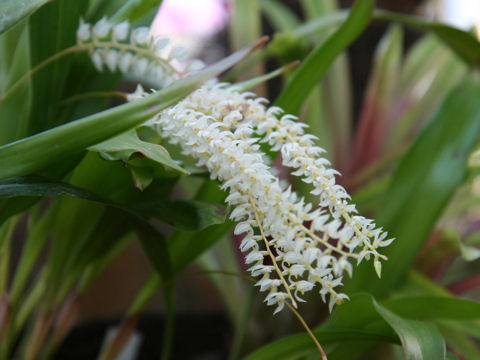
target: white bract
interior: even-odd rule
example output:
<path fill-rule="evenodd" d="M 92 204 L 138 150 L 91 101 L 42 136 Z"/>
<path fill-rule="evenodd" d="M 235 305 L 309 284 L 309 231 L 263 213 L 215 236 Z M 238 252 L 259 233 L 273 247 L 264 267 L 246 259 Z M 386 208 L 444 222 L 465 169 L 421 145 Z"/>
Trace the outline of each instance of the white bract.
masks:
<path fill-rule="evenodd" d="M 283 309 L 286 301 L 296 308 L 303 295 L 315 289 L 331 309 L 349 297 L 336 289 L 341 286 L 344 274 L 352 275 L 352 261 L 357 262 L 373 257 L 374 268 L 380 277 L 381 259 L 387 259 L 376 250 L 390 244 L 394 239 L 386 240 L 387 234 L 375 226 L 374 222 L 359 215 L 344 188 L 336 183 L 335 176 L 340 173 L 330 167 L 329 161 L 320 155 L 325 151 L 314 144 L 315 136 L 305 133 L 307 126 L 277 107 L 266 108 L 267 100 L 248 92 L 240 93 L 232 85 L 211 83 L 195 91 L 177 104 L 162 111 L 147 123 L 173 144 L 179 145 L 184 153 L 197 161 L 197 166 L 207 168 L 212 178 L 221 182 L 221 187 L 229 193 L 225 201 L 233 208 L 229 216 L 237 223 L 234 234 L 243 236 L 239 249 L 246 253 L 245 260 L 253 277 L 261 277 L 255 285 L 263 292 L 268 292 L 265 303 L 276 306 L 275 313 Z M 165 59 L 153 66 L 156 60 L 146 55 L 143 48 L 124 48 L 115 46 L 118 35 L 106 45 L 95 34 L 87 34 L 86 25 L 82 21 L 77 34 L 80 45 L 93 38 L 91 57 L 96 67 L 101 68 L 104 63 L 113 71 L 117 66 L 122 71 L 163 75 L 164 85 L 175 80 L 168 72 L 171 66 L 159 66 Z M 306 202 L 289 187 L 285 187 L 276 175 L 276 169 L 270 167 L 267 156 L 260 149 L 260 142 L 268 144 L 272 151 L 281 152 L 283 165 L 292 169 L 293 174 L 312 186 L 311 194 L 318 196 L 318 204 L 314 205 Z M 137 45 L 150 44 L 152 53 L 161 46 L 157 41 L 149 41 L 146 29 L 132 31 L 131 39 Z M 130 102 L 147 95 L 140 85 L 135 92 L 127 97 Z M 171 57 L 180 56 L 183 49 L 170 52 Z M 203 64 L 194 61 L 191 66 L 198 68 Z"/>

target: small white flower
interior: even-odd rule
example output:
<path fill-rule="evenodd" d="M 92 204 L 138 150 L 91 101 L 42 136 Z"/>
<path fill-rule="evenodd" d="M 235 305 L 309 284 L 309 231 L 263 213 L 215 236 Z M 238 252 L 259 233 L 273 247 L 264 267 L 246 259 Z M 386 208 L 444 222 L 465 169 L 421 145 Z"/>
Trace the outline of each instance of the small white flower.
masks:
<path fill-rule="evenodd" d="M 133 70 L 136 75 L 141 76 L 145 75 L 147 71 L 149 64 L 149 60 L 143 57 L 141 58 L 136 58 L 134 62 L 134 65 Z"/>
<path fill-rule="evenodd" d="M 96 23 L 93 28 L 93 33 L 96 39 L 100 40 L 103 39 L 107 38 L 109 34 L 112 27 L 112 24 L 108 21 L 106 17 L 104 17 Z"/>
<path fill-rule="evenodd" d="M 118 66 L 121 72 L 126 73 L 129 71 L 133 61 L 134 56 L 133 54 L 129 52 L 124 52 L 126 53 L 121 54 L 120 60 Z"/>
<path fill-rule="evenodd" d="M 134 29 L 131 34 L 131 43 L 139 46 L 143 46 L 148 45 L 150 34 L 150 28 L 146 27 L 139 27 L 135 29 Z"/>
<path fill-rule="evenodd" d="M 123 22 L 118 24 L 113 27 L 113 37 L 114 41 L 125 41 L 127 38 L 129 33 L 130 27 L 130 26 L 127 20 Z"/>
<path fill-rule="evenodd" d="M 91 58 L 94 65 L 97 70 L 97 71 L 102 72 L 103 70 L 103 60 L 102 56 L 103 50 L 96 50 L 91 54 Z"/>
<path fill-rule="evenodd" d="M 174 47 L 173 47 L 169 54 L 168 59 L 168 60 L 177 59 L 175 60 L 181 61 L 185 60 L 188 54 L 188 52 L 186 48 L 181 46 L 176 46 Z"/>
<path fill-rule="evenodd" d="M 84 22 L 83 19 L 80 19 L 80 23 L 76 34 L 78 43 L 82 43 L 87 41 L 90 40 L 91 36 L 90 24 Z"/>
<path fill-rule="evenodd" d="M 105 61 L 105 62 L 107 66 L 111 72 L 115 72 L 119 58 L 119 54 L 117 50 L 111 49 L 106 52 Z"/>
<path fill-rule="evenodd" d="M 131 102 L 142 98 L 148 95 L 140 84 L 138 85 L 137 86 L 135 92 L 127 95 L 127 101 Z"/>
<path fill-rule="evenodd" d="M 205 63 L 203 61 L 196 59 L 197 60 L 193 60 L 188 66 L 188 71 L 191 72 L 195 72 L 200 70 L 204 68 L 205 67 Z"/>
<path fill-rule="evenodd" d="M 170 42 L 169 39 L 165 38 L 161 38 L 157 37 L 158 38 L 153 39 L 153 47 L 154 51 L 159 53 L 160 52 L 167 46 L 168 46 L 169 42 Z"/>

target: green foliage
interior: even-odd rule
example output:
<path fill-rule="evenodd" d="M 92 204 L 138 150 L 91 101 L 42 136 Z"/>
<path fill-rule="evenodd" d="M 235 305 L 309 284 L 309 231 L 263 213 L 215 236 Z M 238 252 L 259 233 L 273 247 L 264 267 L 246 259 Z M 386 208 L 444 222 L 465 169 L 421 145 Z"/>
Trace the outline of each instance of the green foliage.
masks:
<path fill-rule="evenodd" d="M 396 240 L 386 252 L 389 260 L 385 265 L 385 274 L 381 280 L 377 279 L 370 269 L 365 266 L 359 268 L 355 278 L 350 281 L 348 287 L 352 290 L 368 289 L 374 294 L 383 295 L 395 287 L 405 274 L 426 241 L 433 227 L 447 203 L 466 175 L 466 162 L 476 143 L 480 127 L 480 104 L 475 100 L 480 94 L 480 82 L 474 77 L 465 80 L 458 88 L 454 89 L 444 101 L 432 119 L 403 158 L 393 178 L 378 217 L 377 221 L 388 229 Z"/>
<path fill-rule="evenodd" d="M 275 104 L 281 107 L 288 113 L 297 113 L 302 103 L 313 87 L 325 74 L 329 67 L 337 56 L 352 42 L 356 39 L 368 24 L 374 8 L 374 2 L 369 0 L 362 0 L 356 2 L 349 16 L 339 29 L 324 43 L 316 48 L 304 61 L 294 74 Z"/>

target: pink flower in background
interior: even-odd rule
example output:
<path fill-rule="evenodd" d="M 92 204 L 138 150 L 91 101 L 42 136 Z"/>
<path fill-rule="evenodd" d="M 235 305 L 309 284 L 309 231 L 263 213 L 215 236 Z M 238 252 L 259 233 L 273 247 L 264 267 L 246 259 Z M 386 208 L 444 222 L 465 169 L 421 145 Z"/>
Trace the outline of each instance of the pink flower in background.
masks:
<path fill-rule="evenodd" d="M 164 0 L 160 9 L 153 23 L 152 30 L 154 34 L 176 35 L 182 37 L 204 38 L 210 36 L 219 31 L 226 25 L 229 19 L 229 7 L 226 0 Z"/>

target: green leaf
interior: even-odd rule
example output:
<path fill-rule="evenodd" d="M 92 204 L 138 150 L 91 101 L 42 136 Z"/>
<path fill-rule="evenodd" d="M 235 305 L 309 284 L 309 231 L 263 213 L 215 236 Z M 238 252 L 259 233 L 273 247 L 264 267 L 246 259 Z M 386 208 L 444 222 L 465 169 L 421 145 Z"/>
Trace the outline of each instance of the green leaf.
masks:
<path fill-rule="evenodd" d="M 54 55 L 76 43 L 76 32 L 80 18 L 84 15 L 88 5 L 88 1 L 66 0 L 56 0 L 47 4 L 29 18 L 31 64 L 32 68 Z M 32 135 L 61 124 L 64 120 L 58 104 L 62 94 L 72 58 L 66 57 L 49 65 L 38 72 L 31 78 L 32 86 L 32 109 L 27 130 L 28 135 Z"/>
<path fill-rule="evenodd" d="M 445 342 L 437 327 L 433 323 L 429 323 L 412 320 L 405 320 L 380 305 L 374 300 L 372 300 L 376 311 L 385 319 L 398 335 L 401 341 L 406 360 L 441 359 L 445 359 Z"/>
<path fill-rule="evenodd" d="M 0 8 L 0 34 L 4 32 L 13 26 L 21 20 L 27 16 L 35 11 L 50 0 L 26 0 L 22 1 L 14 0 L 2 0 Z"/>
<path fill-rule="evenodd" d="M 413 297 L 404 297 L 389 299 L 381 304 L 401 317 L 420 319 L 441 319 L 464 320 L 472 320 L 480 317 L 480 303 L 471 300 L 453 297 L 427 296 L 417 296 Z"/>
<path fill-rule="evenodd" d="M 160 7 L 162 0 L 127 0 L 124 4 L 113 16 L 111 20 L 115 23 L 119 23 L 127 19 L 131 24 L 140 19 L 154 10 Z"/>
<path fill-rule="evenodd" d="M 80 259 L 74 260 L 83 264 L 93 261 L 106 253 L 112 244 L 104 241 L 115 240 L 131 229 L 136 232 L 147 256 L 151 261 L 157 271 L 164 277 L 170 277 L 170 263 L 165 238 L 146 221 L 129 209 L 88 191 L 69 184 L 38 178 L 12 178 L 0 183 L 0 197 L 33 196 L 53 196 L 66 195 L 107 205 L 111 208 L 106 215 L 108 221 L 100 219 L 100 225 L 106 225 L 106 227 L 97 226 L 88 239 L 96 242 L 93 246 L 88 240 L 87 249 L 82 248 Z M 46 236 L 37 236 L 35 231 L 32 236 L 35 240 L 34 250 L 30 249 L 28 255 L 27 265 L 22 265 L 26 270 L 17 275 L 23 280 L 19 281 L 14 294 L 18 297 L 31 267 L 44 243 Z M 65 258 L 53 258 L 51 277 L 50 282 L 55 286 L 61 278 Z M 121 225 L 112 227 L 115 218 Z M 68 204 L 64 204 L 65 209 L 69 209 Z M 73 227 L 66 224 L 70 231 Z M 61 226 L 58 230 L 62 230 Z M 79 236 L 81 231 L 78 231 Z"/>
<path fill-rule="evenodd" d="M 80 272 L 84 271 L 87 266 L 100 259 L 107 254 L 109 250 L 115 246 L 116 242 L 124 236 L 132 227 L 130 223 L 130 215 L 123 212 L 107 208 L 102 214 L 91 232 L 85 240 L 76 244 L 71 244 L 74 246 L 70 250 L 71 254 L 68 259 L 70 268 L 69 272 L 75 272 L 75 277 Z"/>
<path fill-rule="evenodd" d="M 19 177 L 10 179 L 0 182 L 0 198 L 11 198 L 23 196 L 49 197 L 65 195 L 88 200 L 107 203 L 108 201 L 93 193 L 69 184 L 39 177 Z"/>
<path fill-rule="evenodd" d="M 0 36 L 0 90 L 2 94 L 5 94 L 11 86 L 30 70 L 30 61 L 29 34 L 27 20 Z M 15 93 L 12 93 L 10 97 L 0 102 L 0 145 L 13 141 L 25 135 L 25 129 L 30 115 L 31 99 L 31 86 L 30 82 L 24 82 Z M 13 117 L 17 121 L 10 121 Z"/>
<path fill-rule="evenodd" d="M 469 65 L 479 65 L 480 59 L 480 44 L 471 33 L 441 23 L 428 21 L 419 17 L 390 12 L 383 10 L 374 10 L 373 19 L 380 20 L 395 21 L 421 30 L 430 32 L 436 35 Z M 348 14 L 348 11 L 341 10 L 324 17 L 319 17 L 304 23 L 294 30 L 294 34 L 300 38 L 305 38 L 313 36 L 319 31 L 337 24 L 345 19 Z"/>
<path fill-rule="evenodd" d="M 300 107 L 312 89 L 325 74 L 337 56 L 347 48 L 363 31 L 369 22 L 373 12 L 374 0 L 358 0 L 353 7 L 348 17 L 338 30 L 323 43 L 319 46 L 307 57 L 294 74 L 282 93 L 274 104 L 281 107 L 288 113 L 297 114 Z"/>
<path fill-rule="evenodd" d="M 43 249 L 48 237 L 48 235 L 58 210 L 58 206 L 53 205 L 32 227 L 29 232 L 24 247 L 27 251 L 23 251 L 19 262 L 17 266 L 10 290 L 10 300 L 12 304 L 17 305 L 21 297 L 34 265 Z"/>
<path fill-rule="evenodd" d="M 202 230 L 209 226 L 216 224 L 223 224 L 225 221 L 225 208 L 221 205 L 214 203 L 210 203 L 192 200 L 167 200 L 163 201 L 154 201 L 136 204 L 134 208 L 140 213 L 146 216 L 151 216 L 161 220 L 181 230 L 194 231 Z"/>
<path fill-rule="evenodd" d="M 427 239 L 434 225 L 451 197 L 466 175 L 466 163 L 480 132 L 480 104 L 477 100 L 480 96 L 480 80 L 474 76 L 470 76 L 459 87 L 454 89 L 444 101 L 434 116 L 402 160 L 393 178 L 378 214 L 377 223 L 385 228 L 396 240 L 383 252 L 390 260 L 383 262 L 382 279 L 376 277 L 371 266 L 361 265 L 356 271 L 354 278 L 346 284 L 346 291 L 367 290 L 376 295 L 382 295 L 397 286 Z"/>
<path fill-rule="evenodd" d="M 44 132 L 15 142 L 0 146 L 0 156 L 2 163 L 0 170 L 0 179 L 28 174 L 44 168 L 94 145 L 120 134 L 143 123 L 163 109 L 173 104 L 202 84 L 207 80 L 218 75 L 240 61 L 251 52 L 263 44 L 266 39 L 261 39 L 254 44 L 235 53 L 213 65 L 162 90 L 143 99 L 126 104 L 65 124 Z"/>
<path fill-rule="evenodd" d="M 469 65 L 478 66 L 480 65 L 480 43 L 473 34 L 441 23 L 427 21 L 417 17 L 394 13 L 382 10 L 375 10 L 375 19 L 381 20 L 396 21 L 409 26 L 434 33 L 437 36 L 445 43 L 461 58 Z"/>
<path fill-rule="evenodd" d="M 285 360 L 298 359 L 311 353 L 314 346 L 311 338 L 306 334 L 299 334 L 286 337 L 266 345 L 245 357 L 245 360 Z M 391 337 L 383 334 L 359 330 L 360 331 L 350 330 L 341 331 L 329 330 L 326 331 L 318 330 L 313 332 L 322 345 L 328 345 L 339 342 L 358 341 L 388 342 L 393 343 L 397 343 L 396 337 Z"/>
<path fill-rule="evenodd" d="M 336 308 L 331 317 L 320 329 L 328 331 L 337 330 L 366 330 L 387 334 L 393 330 L 397 334 L 401 341 L 404 351 L 406 359 L 443 359 L 445 351 L 445 344 L 442 336 L 436 327 L 433 323 L 414 320 L 407 320 L 392 312 L 385 307 L 377 303 L 373 297 L 368 294 L 354 294 L 349 301 Z"/>
<path fill-rule="evenodd" d="M 102 152 L 108 153 L 111 156 L 116 159 L 120 158 L 125 161 L 129 159 L 134 153 L 137 153 L 160 164 L 178 171 L 184 174 L 188 174 L 188 172 L 178 165 L 170 156 L 167 150 L 163 146 L 143 141 L 140 139 L 135 131 L 130 131 L 101 143 L 87 148 L 91 151 Z"/>

